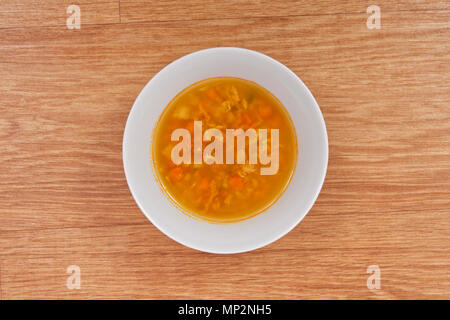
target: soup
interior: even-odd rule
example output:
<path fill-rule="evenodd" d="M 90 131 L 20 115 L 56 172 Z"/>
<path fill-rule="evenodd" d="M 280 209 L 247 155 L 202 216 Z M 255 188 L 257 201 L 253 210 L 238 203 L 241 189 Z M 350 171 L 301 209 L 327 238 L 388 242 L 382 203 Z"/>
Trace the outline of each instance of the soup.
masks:
<path fill-rule="evenodd" d="M 223 223 L 237 222 L 254 216 L 268 208 L 279 198 L 287 187 L 293 175 L 297 159 L 297 139 L 291 119 L 282 104 L 268 91 L 255 83 L 243 79 L 228 77 L 221 77 L 202 80 L 184 89 L 171 101 L 162 114 L 153 132 L 152 153 L 153 165 L 156 177 L 164 192 L 179 209 L 190 215 L 210 222 Z"/>

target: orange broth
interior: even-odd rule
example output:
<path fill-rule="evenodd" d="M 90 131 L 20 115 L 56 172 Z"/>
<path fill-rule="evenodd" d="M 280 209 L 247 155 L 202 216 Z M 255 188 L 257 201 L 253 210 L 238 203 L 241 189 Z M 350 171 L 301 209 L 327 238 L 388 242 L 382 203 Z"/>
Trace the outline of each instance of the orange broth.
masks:
<path fill-rule="evenodd" d="M 212 222 L 221 223 L 237 222 L 254 216 L 269 208 L 282 194 L 287 187 L 293 175 L 297 159 L 297 140 L 293 123 L 283 105 L 268 91 L 254 82 L 242 79 L 229 77 L 222 77 L 202 80 L 186 88 L 177 95 L 164 110 L 154 129 L 152 149 L 154 171 L 163 191 L 178 208 L 191 216 Z M 249 139 L 246 139 L 245 155 L 245 164 L 235 164 L 218 163 L 208 164 L 204 162 L 195 164 L 193 160 L 175 165 L 172 155 L 172 150 L 179 141 L 172 141 L 172 132 L 179 128 L 187 129 L 192 136 L 194 135 L 194 121 L 201 121 L 203 133 L 208 129 L 215 128 L 222 132 L 225 140 L 227 129 L 258 129 L 279 129 L 279 161 L 278 171 L 271 175 L 261 175 L 261 168 L 268 165 L 249 162 Z M 211 141 L 203 141 L 201 145 L 203 150 Z M 192 154 L 194 149 L 194 139 L 190 139 Z M 268 147 L 270 151 L 270 133 L 269 133 Z"/>

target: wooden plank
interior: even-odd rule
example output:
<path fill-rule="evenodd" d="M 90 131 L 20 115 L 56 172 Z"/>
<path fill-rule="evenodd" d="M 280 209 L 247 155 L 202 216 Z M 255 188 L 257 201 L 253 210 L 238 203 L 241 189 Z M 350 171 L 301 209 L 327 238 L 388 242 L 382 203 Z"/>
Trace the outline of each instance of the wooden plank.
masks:
<path fill-rule="evenodd" d="M 450 148 L 449 81 L 450 74 L 449 11 L 383 13 L 381 30 L 367 30 L 365 13 L 228 20 L 120 24 L 86 27 L 76 32 L 58 27 L 0 30 L 0 93 L 0 137 L 0 293 L 2 298 L 398 298 L 448 298 L 450 253 L 447 244 L 450 234 Z M 315 206 L 302 223 L 283 239 L 263 249 L 241 255 L 221 256 L 200 253 L 184 247 L 167 238 L 145 219 L 132 200 L 123 173 L 121 157 L 122 134 L 127 115 L 136 96 L 148 80 L 167 63 L 187 53 L 212 46 L 240 46 L 261 51 L 283 62 L 301 77 L 316 97 L 326 120 L 330 146 L 329 169 L 323 190 Z M 366 267 L 373 264 L 381 266 L 383 288 L 375 293 L 366 288 Z M 74 263 L 82 269 L 82 287 L 79 291 L 66 289 L 66 268 Z"/>
<path fill-rule="evenodd" d="M 368 217 L 347 220 L 354 226 L 343 230 L 330 219 L 312 214 L 310 221 L 303 223 L 286 237 L 271 246 L 250 253 L 223 256 L 197 252 L 174 243 L 151 225 L 99 228 L 78 228 L 62 230 L 42 230 L 32 233 L 28 231 L 10 232 L 0 240 L 0 245 L 5 255 L 2 261 L 2 286 L 4 299 L 25 298 L 88 298 L 215 299 L 272 299 L 335 298 L 448 298 L 448 288 L 450 281 L 447 270 L 450 259 L 450 249 L 441 243 L 421 244 L 408 233 L 402 232 L 393 237 L 392 229 L 379 227 L 375 233 L 372 228 L 375 221 Z M 381 268 L 381 288 L 378 292 L 367 289 L 367 266 L 375 264 Z M 66 287 L 67 269 L 72 264 L 81 268 L 81 289 L 71 291 Z M 408 215 L 414 216 L 416 212 L 408 212 L 398 221 L 392 217 L 390 222 L 398 225 L 409 226 Z M 368 234 L 375 239 L 363 242 L 354 235 L 366 238 Z M 352 234 L 344 235 L 346 229 L 350 229 Z M 317 229 L 320 224 L 328 229 Z"/>
<path fill-rule="evenodd" d="M 118 0 L 104 0 L 100 1 L 90 0 L 29 0 L 25 1 L 15 0 L 2 0 L 0 7 L 0 28 L 35 27 L 39 26 L 43 27 L 48 26 L 66 26 L 66 19 L 72 15 L 67 13 L 67 7 L 71 5 L 79 5 L 81 14 L 81 26 L 93 24 L 120 23 L 119 4 Z"/>
<path fill-rule="evenodd" d="M 261 17 L 273 17 L 315 15 L 327 15 L 357 13 L 366 13 L 367 7 L 376 4 L 381 8 L 382 12 L 399 11 L 435 10 L 445 10 L 450 9 L 450 4 L 445 1 L 433 0 L 435 1 L 419 0 L 414 1 L 406 0 L 397 1 L 393 0 L 379 1 L 375 3 L 371 0 L 357 1 L 336 1 L 332 0 L 308 1 L 297 0 L 291 1 L 256 0 L 234 0 L 230 1 L 198 0 L 181 1 L 165 0 L 160 1 L 146 0 L 120 0 L 120 8 L 122 22 L 153 21 L 182 21 L 202 19 L 227 19 Z"/>

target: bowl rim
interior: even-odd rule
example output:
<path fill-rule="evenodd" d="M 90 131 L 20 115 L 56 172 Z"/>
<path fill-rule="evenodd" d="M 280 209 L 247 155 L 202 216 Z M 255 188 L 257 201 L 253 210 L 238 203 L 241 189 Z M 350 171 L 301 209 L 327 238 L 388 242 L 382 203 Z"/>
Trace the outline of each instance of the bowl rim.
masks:
<path fill-rule="evenodd" d="M 209 253 L 224 254 L 241 253 L 259 249 L 276 241 L 284 236 L 299 224 L 311 209 L 316 201 L 324 184 L 328 167 L 329 155 L 329 151 L 328 136 L 324 118 L 319 106 L 316 100 L 309 89 L 295 73 L 285 65 L 271 57 L 259 52 L 248 49 L 236 47 L 214 47 L 193 52 L 183 56 L 171 62 L 154 75 L 146 84 L 135 99 L 128 115 L 124 130 L 122 144 L 122 156 L 124 172 L 128 186 L 133 197 L 140 210 L 155 227 L 171 239 L 183 245 L 193 249 Z M 325 147 L 323 156 L 324 164 L 321 168 L 319 183 L 314 193 L 314 197 L 309 200 L 305 210 L 280 233 L 257 244 L 243 249 L 231 250 L 214 250 L 202 248 L 185 240 L 181 240 L 174 234 L 168 230 L 152 217 L 143 206 L 138 199 L 137 192 L 131 183 L 130 175 L 127 171 L 128 162 L 127 157 L 127 141 L 129 134 L 130 120 L 134 111 L 137 109 L 137 103 L 140 99 L 146 90 L 153 82 L 157 82 L 160 77 L 172 66 L 182 62 L 185 60 L 197 55 L 209 54 L 226 50 L 239 51 L 244 54 L 258 56 L 282 69 L 289 74 L 313 102 L 315 112 L 319 119 L 320 130 L 323 135 Z M 162 106 L 161 113 L 165 108 L 167 106 Z M 150 144 L 150 152 L 151 150 L 152 141 Z"/>

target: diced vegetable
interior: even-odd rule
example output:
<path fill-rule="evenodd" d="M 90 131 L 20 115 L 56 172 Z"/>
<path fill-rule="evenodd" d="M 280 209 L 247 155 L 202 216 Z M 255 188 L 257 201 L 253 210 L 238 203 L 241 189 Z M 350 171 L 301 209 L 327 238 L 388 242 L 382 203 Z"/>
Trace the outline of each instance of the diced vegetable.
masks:
<path fill-rule="evenodd" d="M 265 105 L 261 105 L 258 109 L 259 114 L 264 118 L 270 117 L 272 114 L 272 109 L 269 105 L 263 104 Z"/>
<path fill-rule="evenodd" d="M 215 88 L 211 88 L 206 91 L 206 95 L 212 100 L 214 101 L 221 102 L 223 100 Z"/>
<path fill-rule="evenodd" d="M 226 121 L 230 124 L 234 122 L 236 118 L 234 114 L 230 112 L 226 114 Z"/>
<path fill-rule="evenodd" d="M 186 120 L 190 118 L 190 110 L 188 106 L 184 105 L 180 105 L 174 112 L 173 115 L 175 118 L 183 120 Z"/>
<path fill-rule="evenodd" d="M 207 111 L 205 110 L 205 106 L 203 102 L 201 102 L 198 106 L 200 114 L 203 115 L 206 120 L 209 121 L 211 118 Z"/>
<path fill-rule="evenodd" d="M 183 177 L 183 169 L 179 166 L 178 166 L 171 169 L 170 168 L 169 174 L 169 178 L 174 182 L 180 182 Z"/>
<path fill-rule="evenodd" d="M 251 173 L 256 172 L 256 165 L 252 164 L 246 164 L 242 166 L 242 171 L 247 174 Z"/>
<path fill-rule="evenodd" d="M 240 101 L 240 97 L 238 92 L 235 86 L 233 86 L 235 85 L 231 86 L 230 91 L 230 97 L 233 102 L 238 102 Z"/>
<path fill-rule="evenodd" d="M 232 194 L 228 194 L 225 198 L 224 200 L 224 204 L 228 206 L 231 204 L 232 196 Z"/>
<path fill-rule="evenodd" d="M 233 188 L 237 190 L 242 190 L 244 186 L 245 182 L 243 178 L 238 175 L 232 175 L 229 179 L 229 185 Z"/>
<path fill-rule="evenodd" d="M 248 105 L 247 100 L 243 99 L 242 102 L 242 106 L 244 110 L 247 110 L 248 109 Z"/>
<path fill-rule="evenodd" d="M 229 110 L 230 111 L 233 104 L 230 100 L 227 100 L 223 102 L 222 105 L 228 113 Z"/>
<path fill-rule="evenodd" d="M 245 113 L 243 113 L 242 116 L 242 121 L 245 125 L 250 126 L 252 123 L 252 121 L 250 117 Z"/>
<path fill-rule="evenodd" d="M 165 158 L 170 159 L 171 159 L 171 153 L 173 146 L 172 144 L 167 144 L 169 145 L 166 145 L 162 151 L 162 154 Z M 171 160 L 169 163 L 173 163 Z"/>
<path fill-rule="evenodd" d="M 205 176 L 201 178 L 200 182 L 197 187 L 200 191 L 204 191 L 208 190 L 210 183 L 210 179 L 207 177 Z"/>

